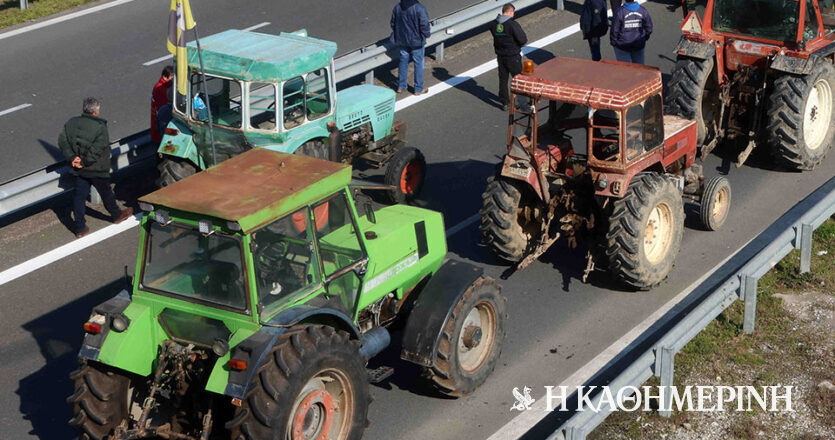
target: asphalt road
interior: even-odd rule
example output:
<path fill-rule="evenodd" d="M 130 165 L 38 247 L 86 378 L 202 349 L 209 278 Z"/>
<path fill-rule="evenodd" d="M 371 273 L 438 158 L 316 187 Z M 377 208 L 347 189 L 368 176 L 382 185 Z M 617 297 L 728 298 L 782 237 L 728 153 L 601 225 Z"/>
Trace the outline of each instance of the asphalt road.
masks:
<path fill-rule="evenodd" d="M 79 113 L 84 96 L 97 96 L 103 101 L 102 116 L 108 120 L 111 139 L 117 139 L 148 128 L 151 90 L 165 62 L 146 66 L 142 64 L 168 54 L 165 46 L 169 0 L 137 0 L 30 32 L 0 40 L 0 84 L 4 84 L 0 98 L 0 112 L 26 104 L 32 105 L 0 117 L 0 182 L 53 163 L 62 158 L 56 144 L 58 135 L 66 119 Z M 311 36 L 336 41 L 340 54 L 388 36 L 392 0 L 311 1 L 198 0 L 191 3 L 200 35 L 205 36 L 232 28 L 241 29 L 269 22 L 260 32 L 276 34 L 306 28 Z M 433 18 L 449 13 L 474 2 L 470 0 L 428 0 L 423 2 Z"/>
<path fill-rule="evenodd" d="M 528 268 L 501 282 L 509 307 L 508 336 L 499 366 L 484 386 L 468 397 L 453 400 L 438 397 L 419 384 L 417 369 L 398 360 L 396 343 L 376 360 L 395 367 L 396 373 L 386 384 L 371 387 L 373 396 L 366 439 L 486 439 L 518 414 L 510 411 L 513 387 L 529 386 L 540 399 L 543 387 L 560 383 L 779 217 L 785 211 L 835 174 L 835 161 L 829 160 L 815 171 L 801 174 L 771 171 L 754 157 L 751 164 L 730 171 L 733 193 L 732 212 L 723 230 L 716 232 L 701 231 L 693 211 L 689 209 L 681 252 L 669 280 L 650 292 L 625 292 L 611 287 L 605 276 L 593 276 L 588 285 L 578 280 L 583 268 L 582 252 L 557 246 Z M 124 273 L 132 275 L 138 233 L 135 228 L 0 287 L 0 396 L 0 438 L 72 439 L 73 433 L 64 424 L 71 414 L 63 399 L 72 391 L 67 375 L 73 367 L 82 336 L 80 326 L 92 307 L 124 286 Z M 420 204 L 443 211 L 447 229 L 471 217 L 478 210 L 486 178 L 492 174 L 503 148 L 507 116 L 491 104 L 497 85 L 495 70 L 397 113 L 409 126 L 409 141 L 423 150 L 430 167 Z M 681 12 L 669 12 L 664 4 L 648 3 L 656 28 L 647 50 L 647 63 L 658 65 L 668 74 L 673 64 L 669 57 L 677 38 Z M 432 76 L 441 80 L 490 59 L 489 40 L 475 39 L 448 50 L 446 63 L 428 65 Z M 506 269 L 477 244 L 479 237 L 476 225 L 471 223 L 449 239 L 449 252 L 483 266 L 488 274 L 496 278 Z M 560 13 L 547 9 L 521 19 L 533 40 L 577 22 L 576 5 L 569 2 L 567 12 Z M 576 34 L 531 55 L 538 63 L 555 55 L 587 57 L 586 45 Z M 32 234 L 21 243 L 8 242 L 7 249 L 28 253 L 25 241 L 58 243 L 69 241 L 67 232 L 54 224 Z M 716 175 L 723 161 L 714 155 L 705 167 L 707 175 Z M 604 44 L 604 57 L 612 57 L 611 48 Z"/>

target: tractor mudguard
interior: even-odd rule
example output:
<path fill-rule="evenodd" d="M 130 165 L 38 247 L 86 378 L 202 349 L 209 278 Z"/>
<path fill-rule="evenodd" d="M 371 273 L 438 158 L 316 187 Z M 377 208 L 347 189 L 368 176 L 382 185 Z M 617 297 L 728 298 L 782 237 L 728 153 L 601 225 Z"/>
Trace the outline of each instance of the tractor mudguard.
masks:
<path fill-rule="evenodd" d="M 291 327 L 301 322 L 316 322 L 316 318 L 325 318 L 326 322 L 337 321 L 342 329 L 348 329 L 352 338 L 361 339 L 361 334 L 350 318 L 342 312 L 334 309 L 301 305 L 279 313 L 268 322 L 269 326 L 265 326 L 260 330 L 233 348 L 230 358 L 247 361 L 247 368 L 242 371 L 230 371 L 227 385 L 224 394 L 234 398 L 244 399 L 257 373 L 258 369 L 280 337 Z"/>
<path fill-rule="evenodd" d="M 692 41 L 683 36 L 682 36 L 674 51 L 676 54 L 687 57 L 701 60 L 705 60 L 711 58 L 715 55 L 715 47 L 711 43 Z"/>
<path fill-rule="evenodd" d="M 189 160 L 200 169 L 204 169 L 205 167 L 200 157 L 198 149 L 193 139 L 193 133 L 187 124 L 175 118 L 168 125 L 158 148 L 159 155 L 165 155 L 177 157 Z M 174 132 L 175 130 L 176 134 L 168 134 Z"/>
<path fill-rule="evenodd" d="M 802 75 L 810 74 L 819 57 L 817 50 L 816 53 L 808 58 L 801 58 L 784 55 L 776 55 L 770 66 L 771 69 L 787 73 Z M 835 50 L 835 45 L 830 45 L 821 49 L 822 50 L 832 46 L 832 50 Z"/>
<path fill-rule="evenodd" d="M 483 269 L 467 262 L 452 260 L 447 260 L 429 280 L 417 297 L 403 332 L 401 358 L 407 361 L 427 367 L 434 365 L 439 342 L 443 331 L 452 313 L 455 306 L 473 282 L 483 275 Z"/>
<path fill-rule="evenodd" d="M 117 295 L 95 307 L 91 316 L 96 315 L 104 315 L 105 321 L 101 326 L 101 333 L 95 334 L 85 332 L 84 340 L 81 348 L 78 354 L 78 358 L 85 359 L 94 361 L 98 360 L 101 349 L 108 334 L 111 328 L 111 323 L 114 317 L 119 315 L 130 305 L 131 301 L 129 293 L 125 290 L 121 290 Z"/>

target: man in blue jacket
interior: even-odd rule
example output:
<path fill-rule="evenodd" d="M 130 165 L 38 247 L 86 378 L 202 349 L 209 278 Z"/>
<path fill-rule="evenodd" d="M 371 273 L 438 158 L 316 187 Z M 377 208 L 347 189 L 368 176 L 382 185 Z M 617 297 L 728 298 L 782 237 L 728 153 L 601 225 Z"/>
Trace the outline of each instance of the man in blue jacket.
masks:
<path fill-rule="evenodd" d="M 600 50 L 600 38 L 606 35 L 608 28 L 607 5 L 605 0 L 585 0 L 580 19 L 580 28 L 584 39 L 588 40 L 591 54 L 593 60 L 598 61 L 602 58 Z"/>
<path fill-rule="evenodd" d="M 428 88 L 423 87 L 424 59 L 425 40 L 431 35 L 428 14 L 426 8 L 416 0 L 401 0 L 393 9 L 390 23 L 392 34 L 390 39 L 393 44 L 399 47 L 400 57 L 399 63 L 397 92 L 402 94 L 406 89 L 409 63 L 410 59 L 414 64 L 414 95 L 428 93 Z"/>
<path fill-rule="evenodd" d="M 610 41 L 614 49 L 615 54 L 618 61 L 644 64 L 644 50 L 646 42 L 652 32 L 652 21 L 648 11 L 633 0 L 627 0 L 614 14 L 610 35 Z"/>

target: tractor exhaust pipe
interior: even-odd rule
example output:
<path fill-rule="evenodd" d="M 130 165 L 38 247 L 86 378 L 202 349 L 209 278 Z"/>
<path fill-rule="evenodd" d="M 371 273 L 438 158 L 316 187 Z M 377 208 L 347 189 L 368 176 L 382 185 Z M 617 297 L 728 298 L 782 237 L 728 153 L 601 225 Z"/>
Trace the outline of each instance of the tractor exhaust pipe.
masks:
<path fill-rule="evenodd" d="M 387 329 L 383 327 L 376 327 L 363 334 L 362 340 L 363 344 L 359 351 L 359 352 L 366 360 L 375 356 L 388 347 L 391 341 L 391 336 Z"/>

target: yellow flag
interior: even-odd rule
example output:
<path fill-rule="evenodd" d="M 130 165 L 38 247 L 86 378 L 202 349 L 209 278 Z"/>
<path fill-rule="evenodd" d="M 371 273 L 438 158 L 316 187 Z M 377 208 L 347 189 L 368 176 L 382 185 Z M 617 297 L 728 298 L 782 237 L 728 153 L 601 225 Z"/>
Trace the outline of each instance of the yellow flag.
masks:
<path fill-rule="evenodd" d="M 192 29 L 195 25 L 188 0 L 171 0 L 171 5 L 169 15 L 169 19 L 167 43 L 168 51 L 176 56 L 177 74 L 177 90 L 179 94 L 185 95 L 187 91 L 187 80 L 188 64 L 185 40 L 185 31 Z"/>

